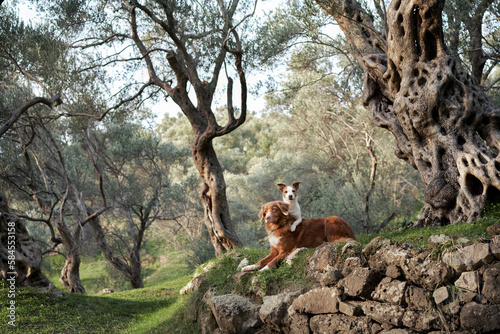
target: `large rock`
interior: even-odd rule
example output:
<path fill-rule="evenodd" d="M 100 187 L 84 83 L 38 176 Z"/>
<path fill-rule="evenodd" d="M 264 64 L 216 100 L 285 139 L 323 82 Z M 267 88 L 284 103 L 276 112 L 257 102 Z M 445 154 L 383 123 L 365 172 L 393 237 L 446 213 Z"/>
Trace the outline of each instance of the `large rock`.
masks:
<path fill-rule="evenodd" d="M 326 287 L 335 285 L 344 277 L 341 270 L 334 267 L 332 267 L 328 265 L 324 270 L 325 271 L 317 273 L 316 278 L 316 279 L 322 286 L 326 286 Z"/>
<path fill-rule="evenodd" d="M 496 237 L 494 236 L 500 235 L 500 225 L 499 223 L 495 223 L 497 224 L 492 225 L 487 228 L 487 231 L 491 238 Z"/>
<path fill-rule="evenodd" d="M 324 333 L 333 334 L 356 333 L 371 333 L 372 322 L 365 317 L 352 317 L 340 314 L 341 315 L 333 314 L 328 314 L 326 315 L 319 315 L 315 316 L 310 319 L 310 326 L 312 333 L 317 334 Z"/>
<path fill-rule="evenodd" d="M 334 267 L 337 265 L 337 260 L 339 252 L 337 244 L 324 244 L 316 249 L 312 255 L 308 257 L 307 262 L 307 267 L 308 271 L 313 272 L 320 272 L 329 265 L 329 266 Z"/>
<path fill-rule="evenodd" d="M 440 261 L 433 261 L 429 259 L 422 260 L 417 257 L 413 257 L 407 259 L 402 267 L 406 279 L 414 283 L 427 289 L 432 289 L 445 283 L 451 279 L 455 275 L 452 269 L 444 263 Z"/>
<path fill-rule="evenodd" d="M 283 331 L 287 334 L 308 334 L 310 333 L 309 324 L 309 318 L 308 316 L 303 314 L 296 313 L 289 316 L 284 319 L 285 331 Z"/>
<path fill-rule="evenodd" d="M 302 292 L 302 290 L 291 291 L 293 292 L 282 293 L 277 295 L 267 296 L 263 297 L 263 303 L 259 311 L 259 316 L 262 321 L 277 330 L 281 327 L 283 323 L 283 319 L 287 316 L 287 312 L 292 303 Z"/>
<path fill-rule="evenodd" d="M 402 320 L 404 315 L 405 309 L 399 306 L 386 304 L 373 301 L 367 301 L 360 304 L 365 315 L 374 320 L 380 323 L 388 323 L 395 326 L 402 326 Z"/>
<path fill-rule="evenodd" d="M 371 295 L 373 299 L 379 301 L 384 302 L 395 305 L 402 305 L 404 301 L 405 292 L 406 290 L 407 282 L 405 281 L 394 280 L 389 277 L 385 277 L 378 285 L 375 289 Z"/>
<path fill-rule="evenodd" d="M 490 251 L 491 253 L 497 260 L 500 259 L 500 235 L 496 235 L 498 236 L 493 237 L 492 242 L 490 245 Z"/>
<path fill-rule="evenodd" d="M 381 272 L 385 272 L 389 266 L 393 266 L 401 268 L 404 264 L 408 258 L 413 257 L 409 250 L 396 245 L 386 245 L 386 241 L 380 238 L 379 243 L 385 246 L 376 250 L 374 254 L 370 255 L 368 259 L 368 263 L 371 269 L 377 270 Z M 375 248 L 370 248 L 366 253 L 372 253 Z"/>
<path fill-rule="evenodd" d="M 496 305 L 486 305 L 470 302 L 463 307 L 460 314 L 460 318 L 462 329 L 477 333 L 494 332 L 498 333 L 500 330 L 500 306 Z"/>
<path fill-rule="evenodd" d="M 459 278 L 455 281 L 455 286 L 464 289 L 471 291 L 479 291 L 480 282 L 480 278 L 479 273 L 473 271 L 471 272 L 463 272 Z"/>
<path fill-rule="evenodd" d="M 433 296 L 434 300 L 437 305 L 441 304 L 447 301 L 448 301 L 451 296 L 447 287 L 445 286 L 444 286 L 437 289 L 433 292 Z"/>
<path fill-rule="evenodd" d="M 405 300 L 408 308 L 416 310 L 428 310 L 432 306 L 431 293 L 430 291 L 413 285 L 408 285 L 406 289 L 405 296 Z"/>
<path fill-rule="evenodd" d="M 358 302 L 352 301 L 340 301 L 339 304 L 339 311 L 344 314 L 350 316 L 357 316 L 362 315 L 362 311 L 361 306 Z"/>
<path fill-rule="evenodd" d="M 199 288 L 202 284 L 206 276 L 206 273 L 199 275 L 194 277 L 191 281 L 187 283 L 187 285 L 182 288 L 179 293 L 182 295 L 184 295 L 190 293 L 199 289 Z"/>
<path fill-rule="evenodd" d="M 496 267 L 492 267 L 485 270 L 483 277 L 484 282 L 483 285 L 482 293 L 491 303 L 496 304 L 500 304 L 500 268 Z"/>
<path fill-rule="evenodd" d="M 428 243 L 429 249 L 432 249 L 436 247 L 441 245 L 445 245 L 449 243 L 452 239 L 450 237 L 443 234 L 439 235 L 431 235 L 428 239 Z"/>
<path fill-rule="evenodd" d="M 353 270 L 350 274 L 339 282 L 339 285 L 343 287 L 345 294 L 354 297 L 360 297 L 369 298 L 371 294 L 380 281 L 382 276 L 376 271 L 368 268 L 364 268 L 358 267 Z"/>
<path fill-rule="evenodd" d="M 443 262 L 451 266 L 458 272 L 470 271 L 475 270 L 484 265 L 493 262 L 494 257 L 490 251 L 490 245 L 485 243 L 480 243 L 460 248 L 456 252 L 448 251 L 443 254 Z"/>
<path fill-rule="evenodd" d="M 403 325 L 418 331 L 428 331 L 432 329 L 438 329 L 440 324 L 439 320 L 439 316 L 433 312 L 429 310 L 421 311 L 407 310 L 404 314 L 402 321 Z"/>
<path fill-rule="evenodd" d="M 342 295 L 341 291 L 337 288 L 331 288 L 323 287 L 311 290 L 306 293 L 299 296 L 295 299 L 289 309 L 289 314 L 298 313 L 318 314 L 333 313 L 338 312 L 338 305 Z"/>
<path fill-rule="evenodd" d="M 206 310 L 205 308 L 202 308 L 199 313 L 198 318 L 199 323 L 201 328 L 201 333 L 204 334 L 209 334 L 214 332 L 218 326 L 215 318 L 213 314 L 210 310 Z"/>
<path fill-rule="evenodd" d="M 260 305 L 247 298 L 233 294 L 226 294 L 228 295 L 215 296 L 210 301 L 210 307 L 214 315 L 221 332 L 224 334 L 234 334 L 255 333 L 262 323 L 259 317 L 259 313 Z"/>
<path fill-rule="evenodd" d="M 342 274 L 345 276 L 349 275 L 354 269 L 361 267 L 366 267 L 366 262 L 367 261 L 362 258 L 358 257 L 349 257 L 344 260 Z"/>
<path fill-rule="evenodd" d="M 375 238 L 368 244 L 363 248 L 362 253 L 365 257 L 369 257 L 375 254 L 379 249 L 388 247 L 391 243 L 390 239 L 385 238 L 381 236 L 379 236 Z"/>

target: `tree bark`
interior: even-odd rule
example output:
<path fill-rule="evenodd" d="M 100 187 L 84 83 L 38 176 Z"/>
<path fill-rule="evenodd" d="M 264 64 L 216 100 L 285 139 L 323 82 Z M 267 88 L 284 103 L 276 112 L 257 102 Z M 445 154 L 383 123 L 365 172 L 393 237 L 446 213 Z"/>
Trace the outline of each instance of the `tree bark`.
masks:
<path fill-rule="evenodd" d="M 363 218 L 362 224 L 365 234 L 374 229 L 371 221 L 369 213 L 369 207 L 370 207 L 369 203 L 372 192 L 375 186 L 375 181 L 377 166 L 377 160 L 371 138 L 367 136 L 366 141 L 366 147 L 371 159 L 371 168 L 369 184 L 368 188 L 363 197 L 363 200 L 361 208 L 364 217 Z"/>
<path fill-rule="evenodd" d="M 0 192 L 0 279 L 4 280 L 15 275 L 15 281 L 17 286 L 27 286 L 39 289 L 48 290 L 58 295 L 62 294 L 47 278 L 43 273 L 41 269 L 42 257 L 42 252 L 40 247 L 36 242 L 29 234 L 22 220 L 9 209 L 8 202 L 4 194 Z M 9 238 L 9 235 L 14 236 L 14 238 Z M 13 265 L 11 261 L 16 262 Z"/>
<path fill-rule="evenodd" d="M 60 235 L 65 252 L 65 263 L 60 275 L 59 281 L 66 289 L 68 292 L 77 293 L 86 293 L 85 289 L 80 279 L 79 270 L 81 261 L 79 249 L 78 238 L 79 232 L 75 230 L 75 237 L 71 232 L 61 218 L 60 214 L 55 213 L 53 216 L 54 221 Z"/>
<path fill-rule="evenodd" d="M 223 174 L 223 170 L 219 162 L 211 141 L 201 145 L 196 145 L 196 141 L 192 147 L 192 152 L 195 163 L 203 183 L 199 195 L 203 205 L 204 211 L 204 221 L 210 236 L 210 238 L 215 250 L 216 256 L 222 255 L 226 251 L 238 247 L 242 245 L 234 231 L 229 212 L 226 195 L 226 186 Z"/>
<path fill-rule="evenodd" d="M 426 187 L 424 207 L 419 215 L 419 223 L 425 225 L 445 224 L 461 221 L 471 221 L 478 218 L 487 202 L 500 202 L 500 159 L 496 157 L 500 151 L 500 111 L 484 93 L 474 78 L 456 66 L 456 62 L 448 53 L 443 39 L 442 16 L 444 1 L 396 0 L 391 3 L 387 13 L 389 32 L 387 37 L 375 29 L 371 18 L 355 0 L 335 1 L 316 1 L 338 22 L 352 48 L 351 52 L 364 70 L 364 82 L 363 101 L 366 108 L 370 110 L 373 123 L 392 132 L 397 140 L 396 155 L 417 169 Z"/>

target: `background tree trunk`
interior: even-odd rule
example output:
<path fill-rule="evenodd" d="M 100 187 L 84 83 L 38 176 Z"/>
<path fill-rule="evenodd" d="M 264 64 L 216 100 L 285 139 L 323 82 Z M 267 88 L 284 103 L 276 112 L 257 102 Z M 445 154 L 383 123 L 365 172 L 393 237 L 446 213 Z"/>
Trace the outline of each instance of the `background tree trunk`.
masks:
<path fill-rule="evenodd" d="M 234 230 L 230 217 L 226 194 L 226 184 L 223 175 L 223 170 L 218 160 L 211 141 L 203 145 L 193 145 L 192 150 L 193 157 L 203 183 L 199 194 L 204 210 L 204 221 L 210 236 L 210 238 L 215 250 L 216 256 L 220 256 L 226 251 L 238 247 L 242 245 Z"/>
<path fill-rule="evenodd" d="M 443 1 L 394 0 L 389 7 L 387 15 L 389 30 L 387 37 L 375 29 L 371 18 L 355 0 L 333 2 L 316 0 L 338 22 L 352 48 L 351 52 L 365 72 L 364 80 L 363 103 L 370 110 L 372 119 L 376 125 L 387 129 L 393 133 L 397 141 L 396 155 L 417 169 L 426 187 L 424 208 L 419 215 L 419 224 L 445 224 L 461 221 L 471 221 L 478 218 L 487 202 L 500 202 L 500 162 L 497 157 L 500 150 L 500 111 L 483 92 L 474 78 L 456 66 L 456 62 L 448 53 L 443 39 L 442 22 Z"/>
<path fill-rule="evenodd" d="M 29 234 L 24 224 L 21 219 L 10 211 L 6 197 L 0 191 L 0 279 L 4 279 L 9 278 L 7 273 L 16 272 L 16 284 L 19 286 L 27 286 L 39 289 L 47 289 L 61 296 L 61 293 L 47 278 L 41 271 L 42 255 L 41 248 Z M 15 267 L 14 269 L 9 266 L 9 243 L 8 235 L 11 227 L 9 224 L 15 223 Z"/>
<path fill-rule="evenodd" d="M 79 231 L 75 231 L 74 236 L 58 214 L 54 214 L 54 221 L 57 229 L 58 229 L 65 251 L 65 263 L 60 275 L 59 281 L 66 289 L 68 292 L 79 293 L 86 293 L 85 289 L 80 279 L 79 273 L 79 269 L 81 261 L 78 241 Z"/>
<path fill-rule="evenodd" d="M 141 274 L 140 257 L 138 263 L 139 267 L 134 267 L 133 263 L 130 265 L 123 261 L 123 260 L 116 256 L 107 242 L 105 233 L 101 225 L 98 217 L 90 220 L 89 223 L 92 228 L 93 229 L 96 241 L 98 244 L 104 255 L 116 269 L 122 273 L 129 281 L 133 289 L 134 288 L 142 288 L 143 284 Z M 135 263 L 137 266 L 137 261 Z M 131 260 L 132 262 L 132 255 Z"/>

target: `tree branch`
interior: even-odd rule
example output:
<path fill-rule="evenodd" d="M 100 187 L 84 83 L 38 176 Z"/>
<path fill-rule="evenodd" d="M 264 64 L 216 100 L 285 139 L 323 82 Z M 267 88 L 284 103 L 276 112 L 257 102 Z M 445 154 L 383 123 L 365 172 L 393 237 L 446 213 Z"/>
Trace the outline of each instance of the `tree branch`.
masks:
<path fill-rule="evenodd" d="M 56 94 L 49 99 L 41 97 L 36 97 L 22 105 L 18 110 L 0 129 L 0 139 L 4 134 L 22 115 L 24 113 L 29 109 L 35 105 L 41 103 L 53 108 L 61 104 L 62 104 L 61 96 L 60 94 Z"/>

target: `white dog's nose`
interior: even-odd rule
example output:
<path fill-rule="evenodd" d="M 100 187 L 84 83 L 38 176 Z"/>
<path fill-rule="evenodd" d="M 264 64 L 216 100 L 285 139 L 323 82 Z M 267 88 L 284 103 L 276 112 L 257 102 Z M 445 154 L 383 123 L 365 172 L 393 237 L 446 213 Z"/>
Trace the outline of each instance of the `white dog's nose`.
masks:
<path fill-rule="evenodd" d="M 294 199 L 294 195 L 293 194 L 289 194 L 288 197 L 291 201 L 292 200 Z"/>

